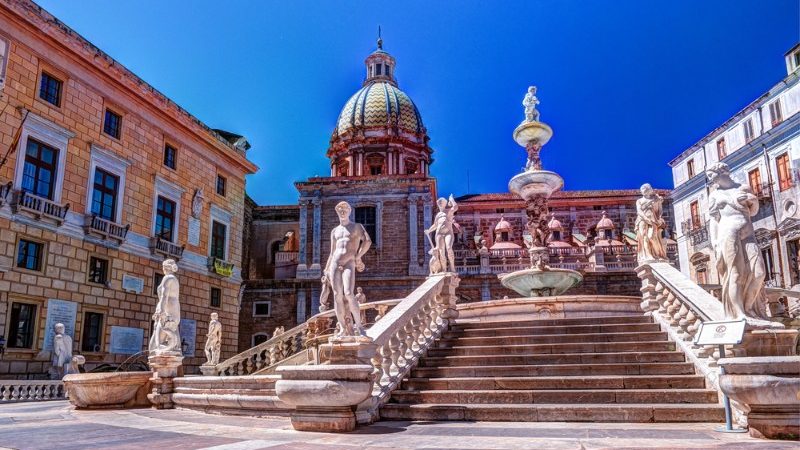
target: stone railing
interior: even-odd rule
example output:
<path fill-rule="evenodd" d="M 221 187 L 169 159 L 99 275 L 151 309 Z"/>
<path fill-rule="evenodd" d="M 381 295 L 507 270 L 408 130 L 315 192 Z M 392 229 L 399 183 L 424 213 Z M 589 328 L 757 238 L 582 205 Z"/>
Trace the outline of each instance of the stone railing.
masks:
<path fill-rule="evenodd" d="M 8 402 L 42 401 L 49 400 L 61 400 L 65 399 L 65 391 L 63 382 L 60 380 L 0 380 L 0 404 Z"/>
<path fill-rule="evenodd" d="M 298 252 L 294 252 L 280 251 L 275 254 L 275 259 L 274 263 L 277 265 L 296 264 L 298 263 Z"/>
<path fill-rule="evenodd" d="M 378 321 L 366 333 L 371 339 L 373 375 L 374 381 L 372 395 L 358 406 L 355 416 L 359 423 L 369 423 L 377 420 L 379 407 L 387 402 L 391 395 L 436 340 L 457 316 L 455 291 L 460 281 L 456 274 L 444 274 L 430 277 L 421 285 Z"/>
<path fill-rule="evenodd" d="M 150 238 L 149 245 L 150 250 L 153 255 L 160 255 L 164 257 L 179 260 L 182 256 L 185 247 L 177 245 L 167 240 L 157 236 Z"/>
<path fill-rule="evenodd" d="M 325 342 L 332 335 L 337 322 L 334 311 L 330 310 L 318 314 L 312 317 L 307 321 L 264 342 L 232 357 L 218 364 L 215 369 L 216 374 L 220 376 L 238 376 L 254 374 L 277 365 L 303 351 L 309 351 L 307 360 L 319 362 L 317 349 L 320 344 Z M 368 326 L 386 315 L 389 310 L 400 302 L 400 300 L 387 300 L 362 304 L 360 308 L 362 312 L 362 321 Z"/>
<path fill-rule="evenodd" d="M 21 189 L 14 192 L 11 204 L 12 210 L 15 213 L 23 212 L 32 215 L 36 220 L 44 218 L 50 219 L 60 226 L 64 221 L 70 206 L 70 204 L 62 205 L 48 199 L 34 195 Z"/>
<path fill-rule="evenodd" d="M 120 244 L 125 241 L 128 232 L 130 228 L 130 224 L 123 226 L 111 221 L 99 217 L 93 214 L 85 217 L 84 232 L 88 235 L 94 235 L 105 240 L 113 240 Z"/>

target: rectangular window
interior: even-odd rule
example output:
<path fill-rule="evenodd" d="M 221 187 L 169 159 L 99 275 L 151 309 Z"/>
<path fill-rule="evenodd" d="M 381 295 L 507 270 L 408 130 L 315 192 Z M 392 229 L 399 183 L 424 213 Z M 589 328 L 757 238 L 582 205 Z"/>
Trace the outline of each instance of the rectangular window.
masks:
<path fill-rule="evenodd" d="M 121 134 L 121 127 L 122 117 L 118 114 L 106 108 L 105 113 L 104 127 L 103 129 L 106 134 L 116 139 L 119 139 Z"/>
<path fill-rule="evenodd" d="M 368 168 L 370 168 L 370 174 L 374 176 L 383 174 L 382 173 L 382 166 L 378 165 L 372 165 Z"/>
<path fill-rule="evenodd" d="M 7 344 L 9 348 L 33 348 L 37 305 L 22 303 L 13 303 L 11 309 L 9 329 L 9 338 Z"/>
<path fill-rule="evenodd" d="M 745 140 L 748 143 L 752 141 L 755 137 L 754 132 L 753 123 L 752 119 L 749 119 L 743 123 L 743 128 Z"/>
<path fill-rule="evenodd" d="M 695 171 L 694 160 L 692 159 L 687 162 L 687 167 L 688 177 L 692 179 L 695 175 Z"/>
<path fill-rule="evenodd" d="M 257 301 L 253 303 L 253 317 L 269 317 L 271 314 L 271 301 Z"/>
<path fill-rule="evenodd" d="M 695 229 L 700 228 L 701 224 L 700 223 L 699 204 L 698 201 L 694 201 L 690 203 L 690 215 L 692 224 L 691 225 L 691 229 Z"/>
<path fill-rule="evenodd" d="M 210 307 L 220 308 L 221 304 L 222 293 L 220 288 L 211 287 L 210 292 Z"/>
<path fill-rule="evenodd" d="M 26 150 L 21 186 L 22 190 L 47 199 L 53 200 L 56 179 L 58 150 L 33 139 L 28 139 Z"/>
<path fill-rule="evenodd" d="M 225 248 L 227 228 L 226 225 L 216 221 L 212 221 L 210 256 L 221 260 L 225 260 Z"/>
<path fill-rule="evenodd" d="M 91 256 L 89 260 L 89 265 L 88 282 L 106 286 L 108 280 L 109 262 L 107 259 Z"/>
<path fill-rule="evenodd" d="M 34 271 L 42 271 L 44 252 L 44 244 L 23 239 L 20 239 L 18 246 L 16 267 Z"/>
<path fill-rule="evenodd" d="M 367 206 L 363 207 L 359 207 L 355 208 L 355 222 L 360 223 L 365 229 L 374 242 L 376 238 L 376 208 L 371 206 Z"/>
<path fill-rule="evenodd" d="M 792 188 L 792 183 L 790 170 L 789 163 L 789 158 L 788 153 L 784 153 L 776 158 L 776 162 L 778 181 L 780 192 Z"/>
<path fill-rule="evenodd" d="M 111 221 L 116 221 L 116 214 L 117 200 L 119 185 L 119 177 L 97 167 L 95 171 L 92 198 L 91 213 L 101 218 Z"/>
<path fill-rule="evenodd" d="M 94 312 L 86 312 L 84 316 L 81 345 L 82 352 L 93 352 L 97 353 L 102 351 L 103 314 Z"/>
<path fill-rule="evenodd" d="M 173 201 L 159 195 L 157 199 L 155 234 L 156 236 L 168 241 L 173 242 L 174 234 L 174 227 L 176 208 L 176 203 Z"/>
<path fill-rule="evenodd" d="M 164 150 L 164 159 L 163 164 L 168 167 L 174 170 L 176 169 L 176 165 L 177 151 L 172 145 L 166 144 Z"/>
<path fill-rule="evenodd" d="M 54 77 L 46 72 L 42 72 L 41 76 L 39 93 L 39 97 L 43 100 L 59 108 L 61 99 L 63 82 Z"/>
<path fill-rule="evenodd" d="M 761 191 L 762 189 L 760 171 L 758 168 L 748 171 L 748 182 L 753 193 L 759 196 L 763 193 Z"/>
<path fill-rule="evenodd" d="M 726 143 L 724 137 L 718 139 L 716 143 L 718 155 L 718 159 L 720 160 L 724 159 L 727 155 Z"/>
<path fill-rule="evenodd" d="M 781 109 L 780 100 L 776 100 L 776 101 L 770 104 L 769 107 L 770 115 L 771 119 L 771 123 L 773 127 L 783 121 L 782 111 Z"/>
<path fill-rule="evenodd" d="M 376 75 L 378 76 L 382 75 L 382 64 L 377 64 L 376 67 Z"/>
<path fill-rule="evenodd" d="M 157 291 L 160 284 L 164 277 L 165 276 L 161 273 L 158 272 L 154 273 L 153 282 L 153 295 L 157 295 Z"/>
<path fill-rule="evenodd" d="M 226 194 L 226 178 L 220 175 L 217 175 L 216 186 L 216 193 L 221 196 L 225 196 Z"/>

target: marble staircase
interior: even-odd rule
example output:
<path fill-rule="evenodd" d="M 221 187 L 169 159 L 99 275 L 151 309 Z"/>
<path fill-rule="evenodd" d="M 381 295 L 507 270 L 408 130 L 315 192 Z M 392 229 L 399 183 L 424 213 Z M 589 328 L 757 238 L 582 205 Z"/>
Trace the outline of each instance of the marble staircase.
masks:
<path fill-rule="evenodd" d="M 442 335 L 381 409 L 381 419 L 393 420 L 567 421 L 620 422 L 724 422 L 724 412 L 715 389 L 707 387 L 704 375 L 696 374 L 694 364 L 687 361 L 684 354 L 650 316 L 629 315 L 625 316 L 485 322 L 458 322 Z"/>

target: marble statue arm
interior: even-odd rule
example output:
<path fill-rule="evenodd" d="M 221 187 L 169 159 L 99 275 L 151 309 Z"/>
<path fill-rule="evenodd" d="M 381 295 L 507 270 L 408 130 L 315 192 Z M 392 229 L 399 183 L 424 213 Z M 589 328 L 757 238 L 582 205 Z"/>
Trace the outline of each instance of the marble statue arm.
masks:
<path fill-rule="evenodd" d="M 369 250 L 372 244 L 371 238 L 364 228 L 361 226 L 362 230 L 363 238 L 360 244 L 359 249 L 356 257 L 359 261 L 365 253 Z"/>
<path fill-rule="evenodd" d="M 330 250 L 328 258 L 326 262 L 325 270 L 323 272 L 323 278 L 329 273 L 330 267 L 333 261 L 333 257 L 336 247 L 336 240 L 334 236 L 334 230 L 331 230 L 330 237 Z M 325 282 L 323 280 L 323 285 Z M 330 279 L 329 281 L 333 282 Z"/>
<path fill-rule="evenodd" d="M 451 209 L 450 210 L 453 215 L 458 209 L 458 206 L 452 194 L 450 194 L 448 201 L 448 205 L 449 205 Z"/>
<path fill-rule="evenodd" d="M 742 188 L 743 194 L 738 197 L 737 199 L 739 203 L 746 207 L 751 217 L 757 214 L 759 209 L 759 203 L 757 198 L 752 192 L 749 187 Z"/>

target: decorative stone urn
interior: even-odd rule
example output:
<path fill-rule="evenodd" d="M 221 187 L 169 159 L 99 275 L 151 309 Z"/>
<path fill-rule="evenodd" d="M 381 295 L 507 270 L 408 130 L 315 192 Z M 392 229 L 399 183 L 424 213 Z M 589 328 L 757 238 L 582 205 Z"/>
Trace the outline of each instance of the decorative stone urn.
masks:
<path fill-rule="evenodd" d="M 719 379 L 720 389 L 734 401 L 745 409 L 750 435 L 757 438 L 800 440 L 800 356 L 773 356 L 769 357 L 755 357 L 723 358 L 718 361 L 719 366 L 725 370 Z"/>
<path fill-rule="evenodd" d="M 147 395 L 151 387 L 150 379 L 152 375 L 151 372 L 114 372 L 110 373 L 92 373 L 68 374 L 63 379 L 70 403 L 79 408 L 93 409 L 98 408 L 123 408 L 146 407 L 150 406 Z"/>
<path fill-rule="evenodd" d="M 354 430 L 356 426 L 355 408 L 372 394 L 373 383 L 372 374 L 374 369 L 371 365 L 361 364 L 332 364 L 330 365 L 312 365 L 279 367 L 276 372 L 283 377 L 276 382 L 275 389 L 280 400 L 295 407 L 290 419 L 295 430 L 302 431 L 331 432 L 345 432 Z"/>

